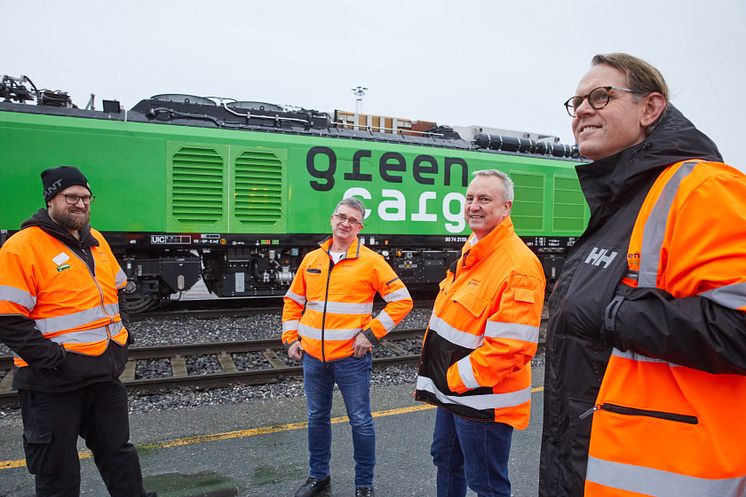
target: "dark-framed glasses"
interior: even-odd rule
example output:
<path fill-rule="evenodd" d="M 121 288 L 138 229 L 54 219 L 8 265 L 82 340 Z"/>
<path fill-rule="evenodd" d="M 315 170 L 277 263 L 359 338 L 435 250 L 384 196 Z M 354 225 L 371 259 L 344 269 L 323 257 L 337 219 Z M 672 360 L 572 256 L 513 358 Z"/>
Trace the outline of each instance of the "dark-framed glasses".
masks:
<path fill-rule="evenodd" d="M 362 226 L 362 223 L 356 219 L 352 217 L 348 217 L 347 215 L 343 214 L 333 214 L 333 217 L 342 223 L 347 223 L 351 226 L 354 227 L 358 227 Z"/>
<path fill-rule="evenodd" d="M 575 117 L 576 115 L 577 108 L 581 106 L 584 100 L 588 100 L 589 104 L 593 109 L 598 110 L 606 107 L 613 96 L 612 91 L 621 91 L 641 95 L 647 93 L 640 91 L 610 86 L 603 86 L 592 89 L 586 96 L 574 96 L 568 99 L 564 104 L 565 107 L 568 113 L 571 117 Z"/>
<path fill-rule="evenodd" d="M 89 205 L 94 203 L 95 197 L 94 195 L 90 195 L 82 196 L 71 194 L 63 194 L 64 197 L 67 204 L 72 205 L 76 205 L 81 199 L 84 205 Z"/>

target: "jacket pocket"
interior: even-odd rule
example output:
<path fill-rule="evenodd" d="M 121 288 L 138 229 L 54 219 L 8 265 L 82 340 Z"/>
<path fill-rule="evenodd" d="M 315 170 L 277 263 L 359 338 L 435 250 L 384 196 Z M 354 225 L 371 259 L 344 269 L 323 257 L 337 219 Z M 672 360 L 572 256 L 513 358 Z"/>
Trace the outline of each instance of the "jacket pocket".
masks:
<path fill-rule="evenodd" d="M 607 403 L 606 403 L 595 406 L 591 410 L 603 410 L 614 413 L 624 415 L 648 417 L 689 424 L 698 424 L 698 418 L 695 416 L 668 412 L 634 408 Z"/>
<path fill-rule="evenodd" d="M 487 301 L 471 291 L 465 290 L 460 290 L 453 295 L 452 300 L 459 304 L 475 317 L 480 317 L 487 307 L 488 303 Z"/>

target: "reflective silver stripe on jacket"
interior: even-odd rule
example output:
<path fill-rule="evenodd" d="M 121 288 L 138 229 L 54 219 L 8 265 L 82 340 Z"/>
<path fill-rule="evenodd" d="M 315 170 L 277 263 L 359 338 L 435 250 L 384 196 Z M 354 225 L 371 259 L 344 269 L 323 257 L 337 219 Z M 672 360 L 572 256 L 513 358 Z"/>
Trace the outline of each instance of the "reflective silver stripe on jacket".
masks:
<path fill-rule="evenodd" d="M 31 312 L 35 306 L 37 299 L 29 293 L 20 289 L 10 286 L 0 285 L 0 300 L 11 302 L 22 306 Z"/>
<path fill-rule="evenodd" d="M 287 331 L 293 330 L 297 330 L 299 325 L 299 321 L 297 320 L 290 320 L 288 321 L 284 321 L 282 324 L 282 329 L 283 333 Z"/>
<path fill-rule="evenodd" d="M 539 327 L 528 325 L 515 323 L 488 321 L 486 323 L 485 336 L 495 338 L 502 338 L 515 339 L 533 343 L 538 343 L 539 335 Z"/>
<path fill-rule="evenodd" d="M 483 335 L 474 335 L 461 330 L 452 326 L 437 316 L 433 315 L 430 321 L 430 329 L 436 331 L 441 337 L 454 344 L 473 350 L 483 343 Z"/>
<path fill-rule="evenodd" d="M 121 288 L 126 284 L 127 280 L 126 274 L 124 272 L 120 267 L 119 269 L 115 276 L 115 284 L 116 288 L 120 289 Z"/>
<path fill-rule="evenodd" d="M 706 291 L 700 294 L 699 295 L 715 302 L 725 307 L 736 310 L 742 307 L 746 306 L 746 282 L 724 286 Z"/>
<path fill-rule="evenodd" d="M 746 493 L 746 476 L 718 479 L 702 478 L 646 467 L 608 461 L 589 456 L 587 470 L 587 480 L 609 487 L 625 491 L 660 497 L 743 497 Z"/>
<path fill-rule="evenodd" d="M 76 344 L 97 342 L 107 340 L 109 336 L 106 325 L 104 327 L 72 332 L 59 335 L 50 338 L 51 341 L 60 344 Z M 114 325 L 120 325 L 115 328 L 121 331 L 122 327 L 121 323 L 115 323 L 108 327 L 112 337 L 118 333 L 115 329 Z"/>
<path fill-rule="evenodd" d="M 456 363 L 461 379 L 467 389 L 474 389 L 480 386 L 475 378 L 469 356 L 466 356 L 460 360 Z"/>
<path fill-rule="evenodd" d="M 104 307 L 98 306 L 82 311 L 60 316 L 35 320 L 38 329 L 39 329 L 44 335 L 85 325 L 99 319 L 112 317 L 119 314 L 119 306 L 116 302 L 115 304 L 106 304 Z"/>
<path fill-rule="evenodd" d="M 388 302 L 406 300 L 411 300 L 411 296 L 407 288 L 403 288 L 398 290 L 391 292 L 384 296 L 382 296 L 383 300 L 388 303 Z"/>
<path fill-rule="evenodd" d="M 450 396 L 443 393 L 438 390 L 430 378 L 418 376 L 417 381 L 416 389 L 434 394 L 439 401 L 445 404 L 454 404 L 463 405 L 477 410 L 498 409 L 518 406 L 531 400 L 531 387 L 508 393 L 498 393 L 477 395 L 459 396 Z"/>
<path fill-rule="evenodd" d="M 386 331 L 389 332 L 397 325 L 392 318 L 383 309 L 376 317 L 383 326 Z"/>
<path fill-rule="evenodd" d="M 344 302 L 326 301 L 326 312 L 333 314 L 360 314 L 369 315 L 373 309 L 373 302 L 361 303 L 348 303 Z M 313 300 L 306 303 L 306 308 L 320 312 L 324 312 L 324 301 Z"/>
<path fill-rule="evenodd" d="M 665 363 L 672 367 L 683 367 L 678 364 L 655 358 L 651 358 L 640 354 L 629 351 L 624 352 L 618 349 L 613 348 L 611 356 L 614 356 L 630 360 L 639 362 L 654 363 Z"/>
<path fill-rule="evenodd" d="M 288 290 L 284 297 L 286 297 L 291 299 L 297 303 L 301 306 L 305 306 L 306 300 L 307 299 L 303 296 L 296 294 L 292 291 Z"/>
<path fill-rule="evenodd" d="M 352 329 L 324 329 L 324 340 L 349 340 L 355 337 L 355 335 L 361 331 L 361 328 L 356 328 Z M 299 335 L 304 337 L 318 340 L 322 340 L 321 329 L 311 327 L 304 324 L 300 323 L 298 327 L 298 331 Z"/>
<path fill-rule="evenodd" d="M 660 254 L 666 232 L 667 222 L 673 200 L 678 192 L 682 180 L 691 173 L 698 162 L 685 162 L 680 167 L 668 181 L 645 223 L 643 230 L 638 287 L 656 287 L 656 281 L 660 258 Z"/>

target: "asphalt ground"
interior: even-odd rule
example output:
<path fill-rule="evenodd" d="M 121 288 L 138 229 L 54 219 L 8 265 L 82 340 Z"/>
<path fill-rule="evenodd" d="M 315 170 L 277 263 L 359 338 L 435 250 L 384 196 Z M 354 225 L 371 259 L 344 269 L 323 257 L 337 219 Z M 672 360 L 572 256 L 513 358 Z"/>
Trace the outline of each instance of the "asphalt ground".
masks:
<path fill-rule="evenodd" d="M 138 446 L 147 491 L 158 491 L 159 497 L 291 496 L 307 477 L 307 464 L 305 398 L 275 399 L 233 405 L 211 406 L 134 415 L 130 417 L 132 441 Z M 429 452 L 435 409 L 412 400 L 413 384 L 372 388 L 372 401 L 377 437 L 376 494 L 380 497 L 430 497 L 435 495 L 435 471 Z M 532 396 L 532 419 L 528 430 L 514 432 L 510 465 L 510 473 L 514 496 L 536 496 L 538 489 L 537 482 L 543 396 L 543 365 L 534 368 L 534 392 Z M 0 421 L 0 497 L 30 497 L 34 495 L 32 477 L 25 468 L 21 438 L 22 430 L 19 415 Z M 354 496 L 354 462 L 352 458 L 351 435 L 341 398 L 336 392 L 333 410 L 332 496 Z M 90 456 L 81 442 L 81 495 L 95 497 L 108 495 Z"/>

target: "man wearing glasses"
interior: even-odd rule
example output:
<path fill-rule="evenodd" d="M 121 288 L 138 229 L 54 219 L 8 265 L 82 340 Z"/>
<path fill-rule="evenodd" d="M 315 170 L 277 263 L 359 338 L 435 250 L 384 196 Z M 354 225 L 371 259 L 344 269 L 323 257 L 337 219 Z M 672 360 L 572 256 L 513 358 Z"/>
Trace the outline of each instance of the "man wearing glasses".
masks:
<path fill-rule="evenodd" d="M 0 250 L 0 339 L 14 352 L 13 386 L 18 390 L 24 427 L 23 437 L 27 468 L 35 477 L 37 497 L 77 497 L 80 491 L 80 469 L 76 441 L 80 435 L 93 453 L 95 462 L 111 497 L 139 497 L 145 495 L 137 451 L 129 441 L 128 408 L 126 390 L 118 378 L 127 363 L 128 332 L 123 324 L 118 304 L 118 290 L 125 286 L 126 278 L 102 235 L 89 226 L 90 209 L 94 199 L 85 176 L 75 167 L 62 166 L 41 172 L 45 206 L 22 224 L 22 229 L 7 240 Z"/>
<path fill-rule="evenodd" d="M 353 197 L 339 201 L 331 217 L 332 236 L 320 243 L 320 247 L 305 256 L 284 299 L 282 340 L 291 359 L 303 361 L 304 385 L 307 400 L 308 422 L 309 477 L 296 493 L 296 497 L 327 496 L 331 493 L 330 461 L 331 453 L 331 426 L 330 421 L 333 386 L 337 384 L 344 400 L 352 431 L 355 466 L 355 497 L 372 497 L 375 459 L 375 435 L 370 405 L 371 349 L 408 314 L 413 305 L 408 290 L 383 257 L 361 244 L 357 236 L 362 229 L 365 210 L 362 203 Z M 376 292 L 388 303 L 375 318 L 371 315 Z"/>
<path fill-rule="evenodd" d="M 625 54 L 596 55 L 575 93 L 565 104 L 580 153 L 592 161 L 576 169 L 592 214 L 587 228 L 570 253 L 549 302 L 550 318 L 547 340 L 542 450 L 540 465 L 540 497 L 635 495 L 691 497 L 697 496 L 742 497 L 746 486 L 746 426 L 741 415 L 746 409 L 746 175 L 722 162 L 715 144 L 669 103 L 668 88 L 659 71 L 641 59 Z"/>

